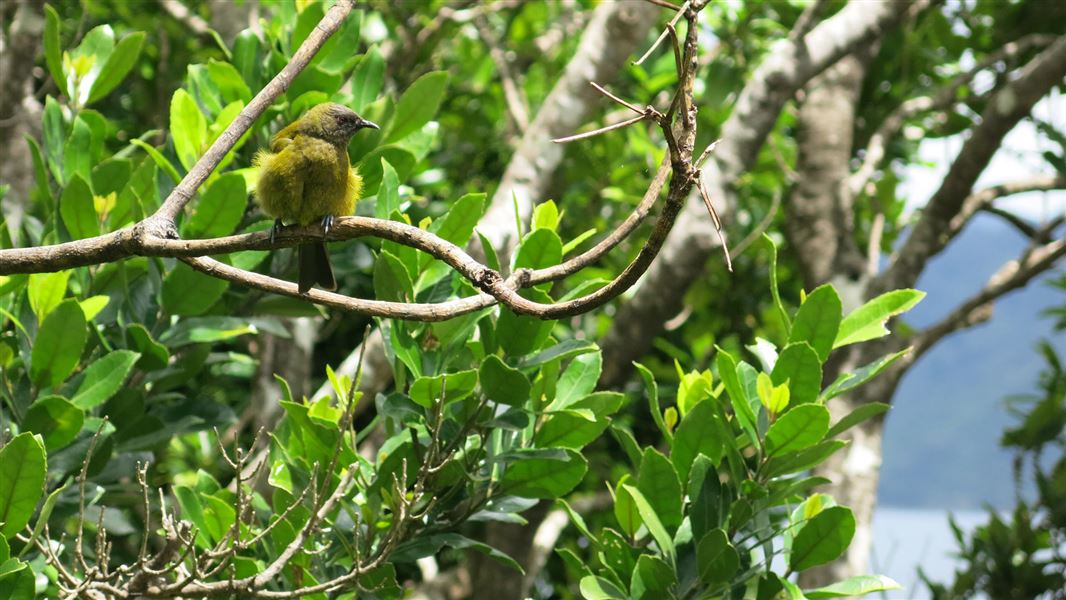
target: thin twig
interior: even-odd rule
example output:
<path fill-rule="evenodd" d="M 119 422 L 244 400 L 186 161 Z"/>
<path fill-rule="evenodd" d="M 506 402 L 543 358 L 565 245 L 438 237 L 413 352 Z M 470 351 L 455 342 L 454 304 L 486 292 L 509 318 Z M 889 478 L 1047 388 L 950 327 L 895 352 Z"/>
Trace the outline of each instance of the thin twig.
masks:
<path fill-rule="evenodd" d="M 648 117 L 641 115 L 615 124 L 591 131 L 561 138 L 551 140 L 555 143 L 567 143 L 592 137 L 629 126 L 644 120 Z"/>
<path fill-rule="evenodd" d="M 663 31 L 656 40 L 640 58 L 632 63 L 635 65 L 641 65 L 665 39 L 669 33 L 669 29 L 664 29 Z M 675 26 L 688 8 L 691 0 L 687 0 L 679 9 L 669 23 L 671 27 Z"/>
<path fill-rule="evenodd" d="M 640 108 L 608 91 L 597 83 L 590 81 L 590 85 L 600 93 L 617 103 L 629 109 L 642 117 L 646 115 L 646 110 Z"/>

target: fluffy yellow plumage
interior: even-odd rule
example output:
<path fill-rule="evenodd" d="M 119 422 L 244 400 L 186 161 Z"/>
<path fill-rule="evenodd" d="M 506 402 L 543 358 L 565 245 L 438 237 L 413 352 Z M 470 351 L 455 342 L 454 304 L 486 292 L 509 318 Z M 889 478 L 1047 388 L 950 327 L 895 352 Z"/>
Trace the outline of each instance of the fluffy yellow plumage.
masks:
<path fill-rule="evenodd" d="M 255 195 L 264 212 L 276 219 L 275 228 L 279 228 L 284 222 L 306 225 L 320 220 L 328 233 L 333 217 L 351 215 L 362 191 L 362 179 L 355 168 L 351 167 L 347 151 L 348 142 L 357 131 L 364 128 L 379 128 L 346 107 L 335 103 L 325 103 L 315 107 L 273 136 L 269 150 L 260 150 L 252 164 L 260 170 Z M 325 289 L 337 289 L 324 244 L 320 243 L 299 246 L 300 266 L 299 290 L 302 294 L 316 284 Z"/>

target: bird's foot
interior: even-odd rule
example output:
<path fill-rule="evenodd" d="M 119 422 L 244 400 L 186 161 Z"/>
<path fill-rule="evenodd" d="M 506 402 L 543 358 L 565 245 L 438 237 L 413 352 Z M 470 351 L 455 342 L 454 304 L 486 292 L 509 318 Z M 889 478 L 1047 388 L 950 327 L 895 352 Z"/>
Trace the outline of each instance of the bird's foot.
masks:
<path fill-rule="evenodd" d="M 283 224 L 281 219 L 276 219 L 273 225 L 270 230 L 270 242 L 273 247 L 275 241 L 276 235 L 283 229 Z"/>
<path fill-rule="evenodd" d="M 322 218 L 321 224 L 323 229 L 323 237 L 325 238 L 329 233 L 332 228 L 334 220 L 334 215 L 327 215 Z"/>

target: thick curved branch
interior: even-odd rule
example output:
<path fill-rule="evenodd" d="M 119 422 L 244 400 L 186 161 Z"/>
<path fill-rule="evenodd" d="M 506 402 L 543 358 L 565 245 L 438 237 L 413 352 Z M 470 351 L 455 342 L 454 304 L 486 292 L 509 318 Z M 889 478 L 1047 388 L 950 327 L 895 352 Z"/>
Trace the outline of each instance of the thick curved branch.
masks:
<path fill-rule="evenodd" d="M 928 1 L 922 0 L 909 5 L 901 3 L 850 3 L 833 16 L 821 22 L 801 39 L 780 41 L 750 77 L 722 129 L 720 142 L 713 157 L 702 170 L 704 184 L 712 200 L 728 209 L 736 204 L 735 184 L 754 164 L 759 151 L 785 105 L 806 82 L 855 49 L 880 38 L 908 15 L 928 6 Z M 692 197 L 686 203 L 678 224 L 665 244 L 659 257 L 632 299 L 621 308 L 602 344 L 605 360 L 603 381 L 614 383 L 630 368 L 630 363 L 646 352 L 665 322 L 679 312 L 686 287 L 697 278 L 718 242 L 712 223 L 701 217 L 705 210 L 701 199 Z"/>
<path fill-rule="evenodd" d="M 977 213 L 991 206 L 994 201 L 1000 198 L 1021 193 L 1059 189 L 1066 189 L 1066 177 L 1059 175 L 1039 177 L 1033 179 L 1010 182 L 988 187 L 972 193 L 965 198 L 959 211 L 950 221 L 945 234 L 949 239 L 954 238 Z"/>
<path fill-rule="evenodd" d="M 501 257 L 507 257 L 516 242 L 514 201 L 517 200 L 519 214 L 524 218 L 531 214 L 533 206 L 545 198 L 554 175 L 564 156 L 564 150 L 550 140 L 570 133 L 584 124 L 601 98 L 589 85 L 589 81 L 609 82 L 614 79 L 655 21 L 661 10 L 651 3 L 635 2 L 604 2 L 599 4 L 583 34 L 577 51 L 543 103 L 522 138 L 506 169 L 479 229 L 490 241 Z"/>
<path fill-rule="evenodd" d="M 1066 37 L 1059 37 L 1057 41 L 1030 61 L 1017 79 L 1005 85 L 991 97 L 978 125 L 964 144 L 939 188 L 922 211 L 920 219 L 888 269 L 871 282 L 870 297 L 888 290 L 913 286 L 928 260 L 942 250 L 948 240 L 944 234 L 950 229 L 951 221 L 959 214 L 977 179 L 999 147 L 1006 134 L 1023 118 L 1027 116 L 1035 103 L 1066 77 Z"/>
<path fill-rule="evenodd" d="M 913 340 L 913 352 L 905 358 L 910 362 L 914 362 L 946 336 L 952 333 L 986 321 L 991 317 L 995 301 L 1002 296 L 1029 283 L 1033 278 L 1053 267 L 1060 258 L 1066 255 L 1066 237 L 1028 251 L 1018 259 L 1006 263 L 993 275 L 979 292 L 963 302 L 941 321 L 919 333 Z"/>
<path fill-rule="evenodd" d="M 888 143 L 898 134 L 907 120 L 923 112 L 935 110 L 943 110 L 959 102 L 958 91 L 961 87 L 968 84 L 981 72 L 1001 62 L 1008 61 L 1033 48 L 1050 45 L 1057 36 L 1042 34 L 1031 34 L 1004 45 L 995 52 L 990 54 L 970 70 L 960 74 L 942 87 L 934 95 L 912 98 L 904 102 L 889 114 L 871 137 L 864 152 L 862 166 L 849 178 L 848 185 L 853 197 L 858 197 L 886 156 Z"/>

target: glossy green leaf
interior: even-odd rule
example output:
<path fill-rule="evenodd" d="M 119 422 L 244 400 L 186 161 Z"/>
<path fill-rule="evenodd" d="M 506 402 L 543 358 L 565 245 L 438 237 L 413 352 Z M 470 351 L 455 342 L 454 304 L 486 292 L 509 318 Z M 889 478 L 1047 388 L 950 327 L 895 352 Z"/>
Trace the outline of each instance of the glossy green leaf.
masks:
<path fill-rule="evenodd" d="M 183 238 L 195 239 L 220 237 L 231 234 L 239 223 L 245 211 L 247 203 L 247 193 L 244 178 L 236 173 L 225 173 L 213 181 L 193 206 L 193 214 L 183 226 Z"/>
<path fill-rule="evenodd" d="M 362 112 L 366 106 L 375 100 L 381 93 L 384 80 L 384 59 L 376 46 L 372 46 L 364 55 L 354 70 L 351 79 L 351 87 L 353 91 L 352 109 L 358 112 Z"/>
<path fill-rule="evenodd" d="M 75 175 L 80 177 L 85 182 L 91 181 L 92 154 L 92 132 L 88 124 L 79 116 L 74 119 L 71 133 L 64 146 L 64 166 L 63 170 L 69 184 L 73 183 L 72 179 Z"/>
<path fill-rule="evenodd" d="M 696 405 L 682 420 L 675 433 L 670 458 L 680 479 L 687 482 L 690 470 L 696 457 L 701 454 L 705 455 L 716 465 L 721 463 L 727 441 L 724 437 L 725 427 L 719 418 L 710 402 L 703 402 Z M 732 443 L 731 438 L 727 443 Z"/>
<path fill-rule="evenodd" d="M 31 377 L 37 387 L 52 387 L 62 382 L 75 369 L 85 344 L 87 335 L 85 317 L 77 301 L 73 299 L 67 299 L 59 304 L 45 319 L 39 330 L 32 349 L 32 358 Z"/>
<path fill-rule="evenodd" d="M 93 82 L 86 104 L 90 104 L 104 97 L 120 84 L 135 64 L 140 53 L 145 36 L 145 32 L 134 32 L 120 40 L 108 58 L 97 79 Z"/>
<path fill-rule="evenodd" d="M 164 278 L 162 288 L 162 300 L 163 306 L 170 314 L 192 316 L 203 314 L 219 300 L 228 287 L 227 281 L 205 275 L 194 270 L 184 263 L 178 262 L 172 270 Z"/>
<path fill-rule="evenodd" d="M 885 293 L 867 302 L 847 315 L 842 321 L 832 348 L 834 348 L 879 338 L 890 333 L 885 326 L 889 318 L 908 311 L 924 298 L 926 292 L 910 289 L 901 289 Z"/>
<path fill-rule="evenodd" d="M 579 450 L 599 437 L 611 422 L 605 417 L 600 417 L 593 414 L 588 410 L 564 410 L 556 412 L 549 413 L 535 435 L 534 441 L 538 447 L 551 447 L 568 448 Z"/>
<path fill-rule="evenodd" d="M 582 596 L 586 600 L 628 600 L 628 595 L 620 589 L 613 583 L 605 578 L 591 575 L 581 578 L 579 585 L 579 590 Z"/>
<path fill-rule="evenodd" d="M 626 490 L 632 497 L 641 519 L 658 546 L 660 551 L 668 560 L 672 562 L 676 553 L 672 537 L 667 532 L 652 505 L 636 487 L 626 484 L 622 484 L 622 488 Z"/>
<path fill-rule="evenodd" d="M 911 351 L 912 349 L 908 348 L 880 358 L 851 372 L 841 373 L 837 378 L 822 394 L 823 402 L 852 390 L 872 379 L 878 375 L 891 365 Z"/>
<path fill-rule="evenodd" d="M 437 556 L 445 546 L 455 549 L 462 550 L 468 549 L 480 552 L 512 568 L 520 575 L 523 571 L 521 567 L 514 559 L 497 549 L 484 543 L 468 538 L 457 533 L 448 532 L 419 536 L 403 544 L 398 545 L 389 559 L 399 562 L 413 561 L 426 556 Z"/>
<path fill-rule="evenodd" d="M 841 419 L 828 430 L 826 437 L 834 437 L 855 426 L 865 421 L 885 413 L 892 407 L 888 403 L 872 402 L 873 403 L 863 404 Z"/>
<path fill-rule="evenodd" d="M 850 509 L 838 506 L 833 506 L 822 511 L 806 522 L 794 537 L 788 559 L 789 568 L 796 572 L 830 562 L 842 555 L 850 543 L 855 531 L 855 519 Z"/>
<path fill-rule="evenodd" d="M 44 151 L 47 164 L 55 180 L 61 184 L 65 183 L 67 174 L 64 173 L 64 149 L 67 138 L 66 132 L 67 128 L 63 115 L 63 111 L 58 102 L 51 96 L 46 96 L 43 124 Z"/>
<path fill-rule="evenodd" d="M 397 102 L 393 125 L 386 135 L 386 142 L 395 142 L 420 129 L 435 116 L 443 98 L 448 78 L 447 72 L 441 71 L 432 71 L 421 76 L 410 85 Z"/>
<path fill-rule="evenodd" d="M 751 400 L 747 396 L 738 376 L 736 362 L 731 354 L 716 346 L 716 365 L 718 369 L 718 375 L 724 386 L 735 415 L 741 427 L 747 434 L 750 440 L 757 449 L 761 445 L 756 430 L 756 417 L 751 405 Z"/>
<path fill-rule="evenodd" d="M 816 401 L 821 388 L 822 376 L 821 362 L 816 352 L 806 342 L 791 343 L 781 351 L 771 374 L 771 380 L 776 385 L 784 385 L 787 381 L 790 393 L 790 405 L 795 406 Z"/>
<path fill-rule="evenodd" d="M 132 347 L 138 351 L 140 356 L 137 366 L 143 370 L 148 371 L 164 368 L 168 364 L 170 353 L 166 346 L 153 339 L 149 331 L 141 324 L 135 323 L 128 326 L 126 330 Z"/>
<path fill-rule="evenodd" d="M 64 67 L 66 72 L 68 87 L 68 95 L 76 106 L 84 107 L 88 102 L 91 90 L 114 51 L 115 45 L 113 28 L 106 24 L 92 28 L 82 39 L 79 45 L 69 52 L 69 56 L 64 55 Z"/>
<path fill-rule="evenodd" d="M 899 583 L 890 578 L 883 575 L 862 575 L 850 577 L 842 581 L 823 587 L 804 591 L 805 596 L 812 600 L 824 598 L 853 597 L 863 596 L 872 593 L 902 589 Z"/>
<path fill-rule="evenodd" d="M 531 384 L 526 376 L 521 372 L 506 365 L 497 356 L 489 355 L 482 363 L 479 369 L 479 378 L 482 391 L 489 399 L 499 403 L 514 406 L 524 406 L 530 397 Z"/>
<path fill-rule="evenodd" d="M 563 496 L 579 484 L 587 470 L 587 461 L 578 453 L 572 450 L 529 450 L 518 453 L 518 458 L 507 467 L 503 477 L 502 486 L 507 493 L 521 497 L 550 499 Z"/>
<path fill-rule="evenodd" d="M 790 335 L 789 343 L 807 342 L 813 349 L 822 363 L 826 361 L 831 350 L 841 323 L 842 315 L 841 301 L 835 289 L 828 283 L 817 288 L 808 296 L 797 312 Z"/>
<path fill-rule="evenodd" d="M 40 322 L 60 303 L 65 295 L 68 281 L 71 271 L 59 271 L 51 273 L 34 273 L 29 276 L 28 290 L 28 296 L 31 308 Z"/>
<path fill-rule="evenodd" d="M 643 523 L 632 494 L 630 494 L 624 484 L 628 479 L 628 475 L 624 475 L 614 490 L 614 500 L 613 511 L 615 519 L 623 533 L 630 538 L 633 538 Z"/>
<path fill-rule="evenodd" d="M 556 265 L 561 261 L 562 253 L 562 242 L 554 231 L 546 229 L 536 229 L 526 235 L 517 251 L 514 263 L 514 269 L 526 268 L 531 269 L 538 269 Z"/>
<path fill-rule="evenodd" d="M 60 45 L 60 20 L 57 12 L 50 4 L 44 5 L 45 19 L 44 43 L 46 64 L 59 90 L 67 90 L 67 84 L 62 61 L 62 49 Z"/>
<path fill-rule="evenodd" d="M 73 240 L 82 239 L 99 235 L 100 231 L 94 204 L 93 195 L 88 185 L 78 174 L 74 174 L 65 188 L 60 199 L 60 213 L 65 225 Z"/>
<path fill-rule="evenodd" d="M 717 468 L 708 457 L 701 455 L 695 459 L 687 484 L 688 507 L 687 511 L 693 538 L 700 539 L 708 532 L 723 525 L 733 498 L 729 486 L 724 486 L 720 481 Z"/>
<path fill-rule="evenodd" d="M 375 262 L 374 273 L 374 284 L 375 296 L 378 300 L 403 302 L 412 301 L 414 297 L 414 290 L 410 275 L 399 258 L 384 250 Z"/>
<path fill-rule="evenodd" d="M 478 382 L 478 372 L 471 370 L 462 371 L 433 377 L 418 377 L 412 385 L 409 394 L 415 403 L 427 408 L 431 407 L 441 396 L 443 390 L 445 405 L 471 396 Z"/>
<path fill-rule="evenodd" d="M 593 342 L 585 340 L 568 339 L 545 349 L 530 357 L 522 359 L 518 364 L 519 368 L 524 369 L 538 367 L 557 359 L 561 361 L 580 355 L 598 351 L 598 346 Z"/>
<path fill-rule="evenodd" d="M 139 353 L 126 350 L 115 350 L 96 360 L 86 368 L 81 382 L 71 400 L 76 406 L 87 410 L 95 407 L 107 401 L 120 389 L 133 366 L 140 357 Z"/>
<path fill-rule="evenodd" d="M 130 143 L 139 147 L 145 151 L 152 159 L 158 167 L 164 170 L 175 184 L 181 181 L 181 177 L 174 165 L 157 149 L 143 141 L 135 138 L 130 140 Z"/>
<path fill-rule="evenodd" d="M 630 589 L 630 597 L 636 600 L 658 600 L 671 597 L 669 591 L 678 583 L 675 570 L 663 560 L 650 554 L 641 554 L 638 558 L 631 578 Z"/>
<path fill-rule="evenodd" d="M 11 439 L 0 451 L 0 524 L 0 534 L 9 540 L 20 532 L 29 522 L 43 493 L 47 464 L 45 449 L 40 439 L 27 431 Z"/>
<path fill-rule="evenodd" d="M 548 200 L 534 207 L 532 218 L 532 230 L 543 229 L 556 231 L 559 223 L 560 215 L 558 208 L 553 200 Z"/>
<path fill-rule="evenodd" d="M 673 433 L 666 425 L 664 419 L 662 410 L 659 403 L 658 386 L 651 371 L 640 363 L 634 362 L 633 364 L 642 378 L 649 401 L 649 410 L 656 425 L 665 439 L 669 442 L 673 440 Z"/>
<path fill-rule="evenodd" d="M 810 448 L 797 452 L 799 453 L 774 458 L 769 462 L 766 470 L 768 476 L 774 477 L 808 470 L 822 463 L 830 456 L 846 446 L 848 442 L 841 440 L 825 440 Z"/>
<path fill-rule="evenodd" d="M 502 308 L 497 323 L 496 331 L 500 346 L 509 356 L 516 357 L 524 356 L 540 349 L 547 342 L 556 321 L 546 321 L 534 316 L 519 315 L 506 308 Z M 534 301 L 544 303 L 550 303 L 551 299 L 546 292 L 532 288 L 528 288 L 520 291 L 521 296 Z"/>
<path fill-rule="evenodd" d="M 207 122 L 203 114 L 190 94 L 180 87 L 173 95 L 170 106 L 170 130 L 176 153 L 182 166 L 187 170 L 191 169 L 199 158 L 206 142 L 207 134 Z"/>
<path fill-rule="evenodd" d="M 766 447 L 768 456 L 774 456 L 804 450 L 822 441 L 826 436 L 829 426 L 830 415 L 828 409 L 823 406 L 814 404 L 799 405 L 785 413 L 771 425 L 766 435 Z"/>
<path fill-rule="evenodd" d="M 401 203 L 398 190 L 399 184 L 398 176 L 395 170 L 385 157 L 381 157 L 380 161 L 382 172 L 381 184 L 376 193 L 375 213 L 375 217 L 381 219 L 389 219 L 394 211 L 400 211 Z"/>
<path fill-rule="evenodd" d="M 25 430 L 41 435 L 46 448 L 51 451 L 64 447 L 72 442 L 76 437 L 84 424 L 85 412 L 63 397 L 54 395 L 40 398 L 31 405 L 22 424 Z"/>
<path fill-rule="evenodd" d="M 699 542 L 696 549 L 698 569 L 699 574 L 702 581 L 709 584 L 716 584 L 731 581 L 739 567 L 739 554 L 729 540 L 725 531 L 721 529 L 714 529 L 706 534 Z"/>
<path fill-rule="evenodd" d="M 594 352 L 578 356 L 573 359 L 562 374 L 557 384 L 555 400 L 549 405 L 549 410 L 561 410 L 570 406 L 575 402 L 592 392 L 598 382 L 602 368 L 602 355 L 598 350 Z"/>
<path fill-rule="evenodd" d="M 649 447 L 644 450 L 640 466 L 637 482 L 637 487 L 656 511 L 664 527 L 673 529 L 680 525 L 682 520 L 682 487 L 676 470 L 668 458 L 653 448 Z"/>
<path fill-rule="evenodd" d="M 777 267 L 777 248 L 771 237 L 764 233 L 762 237 L 766 242 L 769 247 L 770 257 L 769 273 L 771 286 L 770 289 L 774 304 L 786 332 L 791 332 L 791 321 L 787 312 L 782 302 L 779 291 Z"/>

